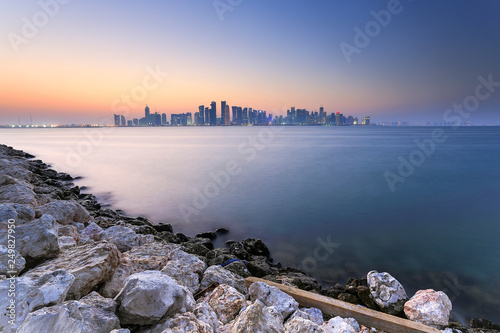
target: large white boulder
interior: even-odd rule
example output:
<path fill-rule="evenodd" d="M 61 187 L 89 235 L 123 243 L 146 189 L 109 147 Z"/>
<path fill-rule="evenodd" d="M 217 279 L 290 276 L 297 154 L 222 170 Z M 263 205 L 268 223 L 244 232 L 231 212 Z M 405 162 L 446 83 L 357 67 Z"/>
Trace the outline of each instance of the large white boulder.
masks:
<path fill-rule="evenodd" d="M 45 262 L 27 273 L 28 276 L 39 277 L 53 271 L 62 269 L 66 270 L 74 276 L 75 280 L 68 292 L 67 299 L 78 299 L 87 294 L 97 285 L 109 279 L 113 274 L 120 260 L 120 253 L 114 244 L 106 242 L 95 244 L 89 244 L 71 248 L 63 252 L 56 258 Z"/>
<path fill-rule="evenodd" d="M 111 278 L 106 281 L 100 292 L 103 296 L 113 298 L 118 294 L 125 284 L 126 278 L 133 274 L 149 270 L 161 270 L 176 251 L 180 251 L 180 247 L 176 245 L 168 245 L 157 243 L 153 243 L 148 245 L 134 247 L 129 251 L 122 253 L 119 264 Z"/>
<path fill-rule="evenodd" d="M 109 241 L 115 244 L 121 252 L 129 251 L 133 247 L 139 245 L 140 238 L 133 229 L 123 226 L 117 225 L 109 228 L 105 230 L 102 239 Z"/>
<path fill-rule="evenodd" d="M 179 249 L 175 249 L 168 258 L 170 259 L 161 270 L 162 271 L 177 281 L 181 285 L 186 287 L 193 293 L 197 292 L 200 288 L 200 279 L 206 267 L 206 263 L 194 255 L 185 252 Z"/>
<path fill-rule="evenodd" d="M 225 284 L 217 286 L 209 296 L 206 301 L 210 305 L 217 315 L 218 319 L 224 324 L 226 324 L 233 320 L 237 314 L 238 314 L 245 304 L 246 297 L 234 288 Z"/>
<path fill-rule="evenodd" d="M 158 324 L 154 326 L 150 329 L 145 330 L 143 333 L 213 333 L 214 331 L 210 325 L 203 321 L 197 318 L 194 314 L 190 312 L 184 313 L 178 313 L 172 318 L 168 318 L 165 320 L 163 320 Z"/>
<path fill-rule="evenodd" d="M 324 323 L 320 328 L 322 329 L 324 333 L 356 333 L 360 331 L 360 327 L 357 321 L 353 318 L 342 318 L 337 316 Z"/>
<path fill-rule="evenodd" d="M 119 328 L 120 322 L 115 314 L 116 304 L 112 299 L 107 299 L 94 292 L 77 301 L 69 301 L 62 304 L 50 307 L 46 307 L 31 313 L 20 327 L 17 333 L 50 332 L 92 333 L 106 333 Z"/>
<path fill-rule="evenodd" d="M 29 313 L 39 308 L 62 303 L 66 297 L 68 291 L 74 280 L 74 276 L 63 270 L 53 271 L 38 278 L 33 278 L 28 276 L 18 277 L 14 279 L 7 279 L 0 282 L 0 310 L 3 315 L 11 312 L 15 313 L 15 326 L 8 323 L 14 318 L 4 315 L 0 316 L 0 332 L 15 332 L 15 329 L 20 326 Z M 15 297 L 8 297 L 14 293 Z"/>
<path fill-rule="evenodd" d="M 404 304 L 404 312 L 409 319 L 420 323 L 438 328 L 448 325 L 449 317 L 452 307 L 452 303 L 446 294 L 441 291 L 435 291 L 431 288 L 426 290 L 420 290 L 408 301 Z"/>
<path fill-rule="evenodd" d="M 35 217 L 35 213 L 33 209 L 28 205 L 12 203 L 5 203 L 0 205 L 0 222 L 6 222 L 11 219 L 15 220 L 17 224 L 22 224 L 31 222 Z"/>
<path fill-rule="evenodd" d="M 291 296 L 283 292 L 276 287 L 269 285 L 263 282 L 256 282 L 251 285 L 249 289 L 249 293 L 251 301 L 259 300 L 263 302 L 266 306 L 274 306 L 281 314 L 283 318 L 287 318 L 290 314 L 297 310 L 299 306 L 298 302 Z"/>
<path fill-rule="evenodd" d="M 240 313 L 238 317 L 229 325 L 229 332 L 234 333 L 255 332 L 278 333 L 284 332 L 283 318 L 280 312 L 274 307 L 267 307 L 261 301 L 257 300 Z"/>
<path fill-rule="evenodd" d="M 323 333 L 323 329 L 320 329 L 319 325 L 307 319 L 300 317 L 295 317 L 290 320 L 288 320 L 284 326 L 285 332 L 288 333 Z"/>
<path fill-rule="evenodd" d="M 44 214 L 48 214 L 54 217 L 58 223 L 62 225 L 66 225 L 70 224 L 74 222 L 80 223 L 84 223 L 89 222 L 91 218 L 87 210 L 82 206 L 76 202 L 71 200 L 57 200 L 36 208 L 35 207 L 35 212 L 37 217 L 41 216 Z"/>
<path fill-rule="evenodd" d="M 231 272 L 219 265 L 215 265 L 207 268 L 204 273 L 203 278 L 201 282 L 200 287 L 202 289 L 206 288 L 213 283 L 216 282 L 220 284 L 226 284 L 231 286 L 236 289 L 241 293 L 245 295 L 249 294 L 246 286 L 242 277 Z"/>
<path fill-rule="evenodd" d="M 167 275 L 158 271 L 146 271 L 131 275 L 125 280 L 125 285 L 115 299 L 118 304 L 118 308 L 117 313 L 122 324 L 147 325 L 155 324 L 165 316 L 171 317 L 178 313 L 189 311 L 193 309 L 196 304 L 192 295 L 186 288 L 181 286 L 174 280 Z"/>
<path fill-rule="evenodd" d="M 290 316 L 289 320 L 291 320 L 296 317 L 298 317 L 309 320 L 313 322 L 318 325 L 322 325 L 324 322 L 322 311 L 316 308 L 302 308 L 297 310 Z"/>
<path fill-rule="evenodd" d="M 43 259 L 53 258 L 59 254 L 60 250 L 57 233 L 55 220 L 49 215 L 45 215 L 40 218 L 29 223 L 18 225 L 15 229 L 15 237 L 16 249 L 24 258 Z M 3 223 L 0 226 L 0 234 L 7 233 L 7 224 Z M 0 244 L 7 246 L 8 244 L 8 237 L 3 235 Z"/>
<path fill-rule="evenodd" d="M 375 302 L 383 312 L 395 315 L 403 311 L 404 305 L 408 298 L 408 297 L 402 285 L 393 277 L 387 272 L 380 273 L 374 269 L 367 274 L 367 281 L 370 288 L 370 292 Z"/>

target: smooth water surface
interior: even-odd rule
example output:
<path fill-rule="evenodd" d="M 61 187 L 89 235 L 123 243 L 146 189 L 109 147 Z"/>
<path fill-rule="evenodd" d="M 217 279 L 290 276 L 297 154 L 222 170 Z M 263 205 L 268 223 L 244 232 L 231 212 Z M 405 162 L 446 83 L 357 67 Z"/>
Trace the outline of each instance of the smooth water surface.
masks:
<path fill-rule="evenodd" d="M 445 128 L 339 127 L 167 127 L 159 128 L 0 129 L 0 141 L 33 154 L 58 170 L 85 177 L 76 184 L 83 186 L 116 209 L 123 209 L 128 215 L 145 216 L 156 222 L 172 222 L 175 231 L 190 235 L 224 226 L 231 230 L 227 236 L 217 239 L 217 245 L 228 239 L 239 240 L 250 237 L 261 238 L 270 248 L 275 260 L 304 269 L 325 283 L 344 282 L 351 276 L 361 277 L 371 270 L 388 271 L 404 285 L 410 298 L 418 288 L 444 290 L 453 302 L 455 318 L 462 320 L 478 315 L 500 322 L 500 127 Z M 391 189 L 384 174 L 390 172 L 399 177 L 398 166 L 411 158 L 415 165 L 414 170 L 400 166 L 403 177 Z M 444 136 L 434 147 L 428 144 L 420 148 L 415 141 L 430 142 L 433 131 L 442 131 Z"/>

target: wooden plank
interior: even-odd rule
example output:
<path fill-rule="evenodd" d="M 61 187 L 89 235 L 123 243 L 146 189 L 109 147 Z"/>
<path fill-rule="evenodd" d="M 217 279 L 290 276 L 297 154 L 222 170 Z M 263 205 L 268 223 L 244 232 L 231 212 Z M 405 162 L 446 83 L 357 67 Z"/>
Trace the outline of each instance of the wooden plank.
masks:
<path fill-rule="evenodd" d="M 324 313 L 332 316 L 351 317 L 355 319 L 361 324 L 369 327 L 373 327 L 391 333 L 439 333 L 439 330 L 416 322 L 394 316 L 353 304 L 334 299 L 296 288 L 254 277 L 245 278 L 245 283 L 248 287 L 255 282 L 263 282 L 271 286 L 274 286 L 293 297 L 301 306 L 308 307 L 314 307 L 319 309 Z"/>

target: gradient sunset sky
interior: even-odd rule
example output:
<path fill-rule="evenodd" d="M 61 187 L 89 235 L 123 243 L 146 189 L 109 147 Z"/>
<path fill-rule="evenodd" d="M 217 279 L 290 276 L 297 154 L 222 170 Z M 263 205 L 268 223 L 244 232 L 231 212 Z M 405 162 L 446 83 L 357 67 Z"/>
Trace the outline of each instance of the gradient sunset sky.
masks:
<path fill-rule="evenodd" d="M 7 0 L 0 3 L 0 124 L 27 122 L 31 113 L 34 123 L 112 122 L 113 113 L 125 113 L 128 119 L 143 116 L 144 104 L 161 113 L 196 112 L 198 105 L 226 100 L 228 104 L 265 110 L 275 115 L 284 114 L 291 106 L 316 111 L 323 105 L 328 113 L 340 110 L 345 114 L 361 117 L 369 114 L 375 122 L 388 121 L 432 122 L 442 121 L 445 111 L 475 93 L 479 75 L 500 83 L 500 2 L 496 0 L 467 1 L 459 0 L 435 1 L 369 1 L 213 0 L 140 1 L 52 0 L 30 1 Z M 355 46 L 355 27 L 365 31 L 366 24 L 375 20 L 372 11 L 387 10 L 390 5 L 399 10 L 379 32 L 373 30 L 370 42 L 347 60 L 340 46 L 342 42 Z M 500 124 L 500 86 L 465 120 L 482 124 Z M 167 73 L 158 86 L 147 91 L 147 96 L 124 103 L 121 97 L 139 91 L 148 72 L 147 67 Z M 41 3 L 52 4 L 47 7 L 52 17 L 44 14 Z M 37 32 L 27 29 L 27 23 L 40 25 Z"/>

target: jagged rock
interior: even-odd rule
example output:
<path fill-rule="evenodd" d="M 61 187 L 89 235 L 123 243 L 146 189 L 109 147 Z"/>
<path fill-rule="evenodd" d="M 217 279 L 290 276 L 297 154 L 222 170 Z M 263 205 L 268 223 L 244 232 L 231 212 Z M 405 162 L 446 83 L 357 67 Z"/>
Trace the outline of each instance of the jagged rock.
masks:
<path fill-rule="evenodd" d="M 110 332 L 111 333 L 130 333 L 130 330 L 128 329 L 115 329 Z"/>
<path fill-rule="evenodd" d="M 88 224 L 88 225 L 81 233 L 79 243 L 81 244 L 85 244 L 94 241 L 99 241 L 101 240 L 104 233 L 104 230 L 95 223 L 96 222 L 92 222 Z"/>
<path fill-rule="evenodd" d="M 65 250 L 69 248 L 71 248 L 77 246 L 77 244 L 73 237 L 67 236 L 61 236 L 63 237 L 59 237 L 59 246 L 61 250 Z"/>
<path fill-rule="evenodd" d="M 259 257 L 255 256 L 251 258 L 254 260 L 252 260 L 247 262 L 246 266 L 253 277 L 254 276 L 259 277 L 263 277 L 269 275 L 276 275 L 280 272 L 277 268 L 273 267 L 269 264 L 268 259 L 265 257 L 261 256 Z"/>
<path fill-rule="evenodd" d="M 469 326 L 472 328 L 476 328 L 494 330 L 500 331 L 500 325 L 496 324 L 491 321 L 486 319 L 472 318 L 469 322 Z"/>
<path fill-rule="evenodd" d="M 352 293 L 343 292 L 338 295 L 338 299 L 342 301 L 347 302 L 353 304 L 360 304 L 361 302 L 360 298 L 356 295 L 350 294 Z"/>
<path fill-rule="evenodd" d="M 194 238 L 182 243 L 184 251 L 192 254 L 200 256 L 205 257 L 208 252 L 214 248 L 212 243 L 211 243 L 210 239 L 206 238 Z"/>
<path fill-rule="evenodd" d="M 235 261 L 223 267 L 226 269 L 244 278 L 248 277 L 252 276 L 251 275 L 246 266 L 242 261 Z"/>
<path fill-rule="evenodd" d="M 120 253 L 114 244 L 106 242 L 103 243 L 83 245 L 69 249 L 63 252 L 56 258 L 43 263 L 26 274 L 33 277 L 39 277 L 55 270 L 65 269 L 75 277 L 75 280 L 68 292 L 67 299 L 78 299 L 87 294 L 96 286 L 111 277 L 119 262 L 120 258 Z"/>
<path fill-rule="evenodd" d="M 0 177 L 0 203 L 13 203 L 29 205 L 34 206 L 38 205 L 37 195 L 33 190 L 33 185 L 30 184 L 22 180 L 17 179 L 3 173 Z M 6 172 L 3 169 L 2 172 Z"/>
<path fill-rule="evenodd" d="M 133 247 L 139 245 L 139 236 L 130 228 L 118 225 L 117 226 L 113 226 L 105 230 L 102 239 L 109 241 L 115 244 L 121 252 L 129 251 Z"/>
<path fill-rule="evenodd" d="M 26 168 L 26 164 L 23 160 L 5 159 L 0 159 L 0 169 L 2 170 L 2 174 L 10 177 L 28 182 L 32 180 L 33 173 Z"/>
<path fill-rule="evenodd" d="M 322 311 L 316 308 L 302 308 L 297 310 L 290 316 L 289 321 L 296 317 L 298 317 L 309 320 L 318 325 L 322 325 L 324 322 Z"/>
<path fill-rule="evenodd" d="M 297 310 L 299 305 L 297 301 L 291 296 L 278 289 L 277 287 L 271 286 L 263 282 L 255 282 L 248 289 L 251 301 L 259 300 L 267 306 L 274 306 L 281 314 L 283 318 L 287 318 L 290 314 Z"/>
<path fill-rule="evenodd" d="M 355 333 L 359 332 L 361 328 L 356 320 L 352 318 L 342 318 L 337 316 L 324 323 L 320 328 L 322 329 L 324 333 Z"/>
<path fill-rule="evenodd" d="M 321 293 L 321 286 L 316 280 L 316 279 L 294 269 L 285 269 L 279 273 L 281 275 L 267 275 L 263 277 L 263 279 L 290 286 L 298 288 L 303 290 Z"/>
<path fill-rule="evenodd" d="M 36 217 L 39 217 L 45 214 L 48 214 L 54 217 L 57 222 L 62 225 L 66 225 L 70 224 L 74 222 L 85 223 L 90 220 L 90 216 L 88 212 L 81 205 L 74 201 L 58 200 L 60 201 L 54 201 L 39 207 L 35 208 Z"/>
<path fill-rule="evenodd" d="M 67 236 L 73 238 L 75 242 L 78 242 L 80 235 L 78 232 L 77 228 L 73 225 L 66 225 L 64 226 L 60 226 L 58 229 L 58 236 L 60 237 Z"/>
<path fill-rule="evenodd" d="M 198 319 L 192 312 L 181 313 L 176 314 L 173 318 L 169 318 L 161 322 L 152 328 L 144 331 L 144 333 L 214 333 L 213 329 L 210 325 L 203 321 Z"/>
<path fill-rule="evenodd" d="M 57 234 L 55 220 L 49 215 L 45 215 L 40 218 L 30 223 L 19 225 L 15 228 L 16 236 L 16 249 L 24 258 L 39 259 L 43 259 L 52 258 L 58 255 L 60 251 Z M 7 246 L 7 236 L 2 235 L 2 239 L 0 239 L 0 244 Z M 6 233 L 7 225 L 3 223 L 0 227 L 0 234 Z"/>
<path fill-rule="evenodd" d="M 15 325 L 11 325 L 7 322 L 13 318 L 4 315 L 0 316 L 0 332 L 15 332 L 15 328 L 20 326 L 29 313 L 39 308 L 62 303 L 66 296 L 68 291 L 74 280 L 74 276 L 63 270 L 59 270 L 45 274 L 38 278 L 33 278 L 26 276 L 15 278 L 15 298 L 9 298 L 8 295 L 13 279 L 7 279 L 0 282 L 0 309 L 2 314 L 6 314 L 11 308 L 15 314 Z M 12 309 L 11 300 L 15 300 L 14 307 Z"/>
<path fill-rule="evenodd" d="M 125 284 L 126 278 L 133 274 L 149 270 L 161 270 L 172 256 L 172 253 L 180 250 L 178 246 L 154 243 L 144 246 L 139 246 L 133 247 L 130 251 L 122 253 L 119 264 L 111 278 L 107 281 L 105 283 L 100 291 L 101 294 L 106 297 L 114 297 L 118 294 Z"/>
<path fill-rule="evenodd" d="M 201 282 L 200 288 L 203 289 L 207 287 L 211 284 L 215 282 L 222 284 L 227 284 L 238 290 L 241 294 L 247 295 L 248 291 L 243 278 L 227 270 L 219 265 L 215 265 L 207 268 L 204 273 L 203 278 Z"/>
<path fill-rule="evenodd" d="M 207 238 L 211 240 L 214 240 L 217 236 L 215 232 L 203 232 L 195 235 L 196 238 Z"/>
<path fill-rule="evenodd" d="M 133 231 L 137 234 L 144 235 L 156 235 L 157 233 L 156 229 L 155 229 L 151 226 L 145 225 L 141 225 L 143 226 L 137 226 L 133 227 Z"/>
<path fill-rule="evenodd" d="M 266 307 L 261 301 L 257 300 L 243 311 L 240 314 L 230 325 L 229 332 L 233 333 L 254 332 L 279 333 L 284 332 L 283 318 L 280 312 L 274 307 Z"/>
<path fill-rule="evenodd" d="M 118 304 L 118 308 L 117 313 L 122 324 L 145 325 L 155 324 L 166 315 L 170 317 L 178 313 L 189 311 L 193 309 L 195 305 L 194 299 L 190 292 L 184 287 L 180 286 L 177 282 L 165 274 L 157 271 L 146 271 L 131 275 L 125 280 L 125 285 L 115 299 Z"/>
<path fill-rule="evenodd" d="M 326 296 L 336 299 L 340 294 L 344 292 L 344 287 L 343 287 L 339 284 L 335 284 L 335 285 L 329 288 L 326 293 Z"/>
<path fill-rule="evenodd" d="M 14 249 L 10 249 L 10 253 L 8 248 L 3 245 L 0 245 L 0 275 L 7 275 L 7 271 L 14 271 L 20 273 L 24 269 L 26 262 L 22 255 Z M 8 260 L 13 260 L 14 262 L 13 264 Z"/>
<path fill-rule="evenodd" d="M 48 332 L 94 333 L 107 333 L 120 327 L 118 318 L 115 314 L 116 304 L 113 300 L 104 298 L 94 292 L 84 297 L 78 301 L 69 301 L 62 304 L 38 310 L 28 315 L 26 319 L 19 329 L 17 333 Z"/>
<path fill-rule="evenodd" d="M 380 273 L 374 270 L 367 273 L 367 281 L 370 288 L 371 295 L 372 295 L 375 302 L 382 311 L 392 315 L 398 314 L 403 311 L 404 305 L 408 298 L 402 285 L 393 277 L 388 272 Z"/>
<path fill-rule="evenodd" d="M 160 223 L 156 225 L 153 225 L 153 228 L 158 232 L 164 232 L 166 231 L 172 233 L 173 231 L 172 226 L 169 224 L 164 223 Z"/>
<path fill-rule="evenodd" d="M 446 294 L 441 291 L 435 291 L 431 288 L 426 290 L 420 290 L 408 301 L 404 304 L 404 311 L 408 319 L 427 325 L 438 328 L 448 325 L 449 315 L 452 308 L 451 302 Z"/>
<path fill-rule="evenodd" d="M 177 281 L 181 285 L 189 289 L 191 293 L 194 293 L 200 289 L 200 279 L 206 267 L 206 264 L 195 256 L 184 252 L 180 250 L 177 250 L 172 252 L 168 259 L 170 259 L 161 270 L 162 271 Z"/>
<path fill-rule="evenodd" d="M 285 332 L 288 333 L 323 333 L 323 330 L 315 323 L 307 319 L 305 319 L 301 317 L 295 317 L 290 320 L 288 320 L 284 326 Z"/>
<path fill-rule="evenodd" d="M 214 310 L 208 303 L 204 302 L 199 302 L 196 306 L 194 310 L 192 311 L 198 319 L 206 323 L 210 326 L 215 330 L 220 326 L 222 326 L 222 322 L 220 321 L 219 320 L 217 314 Z"/>
<path fill-rule="evenodd" d="M 35 213 L 33 209 L 28 205 L 12 203 L 5 203 L 0 205 L 0 222 L 6 222 L 10 219 L 16 220 L 16 224 L 22 224 L 31 222 L 35 217 Z"/>
<path fill-rule="evenodd" d="M 150 244 L 153 242 L 154 242 L 154 236 L 150 234 L 146 235 L 141 235 L 143 234 L 137 236 L 139 237 L 138 244 L 136 244 L 140 246 Z"/>
<path fill-rule="evenodd" d="M 210 305 L 217 315 L 217 318 L 224 324 L 226 324 L 233 320 L 240 311 L 245 304 L 246 297 L 234 288 L 226 284 L 221 284 L 211 292 L 206 299 L 206 302 Z"/>

